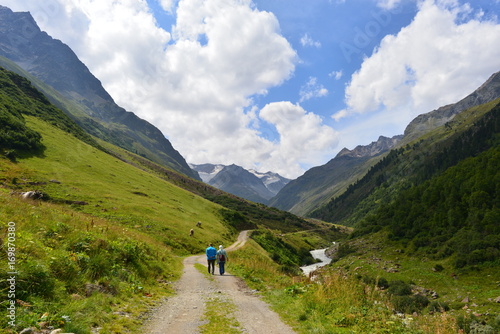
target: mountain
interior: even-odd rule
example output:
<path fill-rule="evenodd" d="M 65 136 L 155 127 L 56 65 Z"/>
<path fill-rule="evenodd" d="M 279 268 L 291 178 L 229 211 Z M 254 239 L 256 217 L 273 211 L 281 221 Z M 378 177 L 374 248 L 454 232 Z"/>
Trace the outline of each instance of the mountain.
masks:
<path fill-rule="evenodd" d="M 500 96 L 500 71 L 492 75 L 487 81 L 472 93 L 458 102 L 418 116 L 406 127 L 404 134 L 390 138 L 380 137 L 377 141 L 365 146 L 358 146 L 353 150 L 344 149 L 325 165 L 313 168 L 283 188 L 270 202 L 271 206 L 303 216 L 307 216 L 310 212 L 319 208 L 324 205 L 330 200 L 341 195 L 351 185 L 355 183 L 365 175 L 372 167 L 386 156 L 391 149 L 404 146 L 423 135 L 449 122 L 458 114 L 469 108 L 489 102 Z"/>
<path fill-rule="evenodd" d="M 191 168 L 198 172 L 203 181 L 219 189 L 240 197 L 256 202 L 266 204 L 268 200 L 278 193 L 290 180 L 283 177 L 278 174 L 270 172 L 264 173 L 260 173 L 253 170 L 247 170 L 239 166 L 234 165 L 226 166 L 225 165 L 203 164 L 198 165 L 190 164 Z"/>
<path fill-rule="evenodd" d="M 275 197 L 270 200 L 269 205 L 284 210 L 300 215 L 305 215 L 313 209 L 318 207 L 326 202 L 333 197 L 343 192 L 352 181 L 363 176 L 369 168 L 379 160 L 381 155 L 391 149 L 401 140 L 402 136 L 396 136 L 392 138 L 381 136 L 377 141 L 365 146 L 360 145 L 352 150 L 345 148 L 338 153 L 336 157 L 324 165 L 312 168 L 296 179 L 288 183 Z"/>
<path fill-rule="evenodd" d="M 182 156 L 172 146 L 159 129 L 146 121 L 118 106 L 102 86 L 100 82 L 78 58 L 70 48 L 59 40 L 54 39 L 40 30 L 30 13 L 11 11 L 8 7 L 0 6 L 0 55 L 6 59 L 0 59 L 0 65 L 28 78 L 40 90 L 48 97 L 50 101 L 65 112 L 90 134 L 189 176 L 198 179 L 198 175 L 191 170 Z M 6 60 L 8 59 L 19 66 L 15 66 Z"/>
<path fill-rule="evenodd" d="M 260 179 L 269 191 L 275 196 L 282 188 L 292 180 L 283 177 L 277 173 L 270 172 L 263 173 L 250 169 L 249 172 L 253 174 Z"/>
<path fill-rule="evenodd" d="M 412 142 L 393 150 L 369 170 L 366 175 L 348 188 L 343 194 L 311 213 L 311 217 L 355 227 L 352 239 L 381 231 L 388 241 L 396 242 L 403 248 L 402 252 L 416 256 L 428 257 L 434 260 L 449 259 L 455 269 L 491 263 L 487 266 L 497 266 L 500 253 L 499 239 L 500 234 L 498 201 L 500 197 L 499 181 L 500 177 L 500 97 L 492 101 L 463 111 L 441 126 L 426 133 Z"/>
<path fill-rule="evenodd" d="M 203 182 L 210 184 L 211 179 L 215 177 L 225 166 L 226 165 L 216 164 L 190 164 L 190 166 L 193 170 L 197 171 L 199 175 Z"/>
<path fill-rule="evenodd" d="M 418 116 L 408 124 L 404 132 L 404 144 L 414 139 L 429 131 L 445 124 L 458 114 L 463 111 L 475 106 L 483 104 L 496 99 L 500 96 L 500 72 L 496 72 L 482 85 L 472 93 L 456 103 L 438 108 L 438 109 Z"/>

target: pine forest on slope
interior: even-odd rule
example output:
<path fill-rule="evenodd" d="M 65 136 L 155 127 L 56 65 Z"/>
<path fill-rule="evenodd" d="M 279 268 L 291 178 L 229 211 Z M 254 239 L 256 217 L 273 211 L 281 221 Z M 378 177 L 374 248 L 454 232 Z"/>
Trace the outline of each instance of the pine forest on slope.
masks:
<path fill-rule="evenodd" d="M 500 257 L 500 209 L 497 202 L 500 197 L 500 98 L 489 103 L 470 108 L 439 127 L 403 147 L 393 150 L 377 164 L 373 166 L 365 176 L 346 190 L 343 194 L 311 213 L 313 217 L 336 223 L 356 227 L 352 238 L 383 230 L 388 231 L 390 239 L 401 241 L 412 254 L 417 252 L 437 258 L 454 257 L 457 268 L 488 262 L 496 263 Z"/>

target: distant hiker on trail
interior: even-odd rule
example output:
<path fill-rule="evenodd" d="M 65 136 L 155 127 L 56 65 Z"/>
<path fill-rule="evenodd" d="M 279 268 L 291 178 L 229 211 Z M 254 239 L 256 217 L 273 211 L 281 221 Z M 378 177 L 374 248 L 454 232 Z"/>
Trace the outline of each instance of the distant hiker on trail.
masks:
<path fill-rule="evenodd" d="M 220 275 L 223 275 L 225 272 L 225 264 L 228 259 L 228 257 L 226 251 L 224 250 L 222 244 L 221 246 L 220 244 L 219 249 L 217 252 L 217 259 L 219 267 Z"/>
<path fill-rule="evenodd" d="M 217 251 L 213 246 L 212 244 L 209 244 L 209 246 L 206 250 L 206 253 L 208 265 L 208 272 L 212 274 L 213 276 L 215 269 L 215 263 L 216 259 Z"/>

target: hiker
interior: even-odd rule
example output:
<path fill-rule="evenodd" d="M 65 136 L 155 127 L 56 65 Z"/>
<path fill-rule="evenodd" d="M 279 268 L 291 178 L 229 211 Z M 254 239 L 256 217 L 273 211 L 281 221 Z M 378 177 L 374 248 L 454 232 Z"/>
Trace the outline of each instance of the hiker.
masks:
<path fill-rule="evenodd" d="M 206 252 L 206 253 L 208 265 L 208 273 L 214 275 L 215 265 L 217 251 L 210 242 L 208 249 L 207 247 Z"/>
<path fill-rule="evenodd" d="M 220 244 L 219 249 L 217 252 L 217 257 L 220 274 L 221 275 L 223 275 L 225 272 L 225 264 L 228 259 L 228 257 L 226 251 L 224 250 L 222 244 L 221 246 Z"/>

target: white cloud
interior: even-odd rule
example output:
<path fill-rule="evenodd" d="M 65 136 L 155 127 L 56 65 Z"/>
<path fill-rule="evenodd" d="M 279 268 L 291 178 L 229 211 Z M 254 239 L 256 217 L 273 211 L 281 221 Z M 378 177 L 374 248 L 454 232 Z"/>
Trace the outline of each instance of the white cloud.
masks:
<path fill-rule="evenodd" d="M 332 116 L 333 119 L 338 122 L 339 121 L 344 118 L 350 115 L 350 114 L 347 110 L 343 109 L 334 114 Z"/>
<path fill-rule="evenodd" d="M 319 97 L 323 97 L 327 95 L 328 95 L 328 90 L 322 85 L 317 83 L 317 78 L 315 77 L 310 77 L 308 82 L 304 85 L 301 88 L 299 93 L 300 97 L 300 102 L 303 102 L 310 99 Z"/>
<path fill-rule="evenodd" d="M 161 6 L 166 12 L 171 13 L 172 13 L 175 5 L 175 0 L 158 0 Z"/>
<path fill-rule="evenodd" d="M 280 143 L 268 153 L 274 158 L 268 161 L 279 162 L 277 166 L 269 166 L 270 170 L 278 171 L 283 170 L 283 166 L 289 165 L 294 168 L 298 174 L 302 167 L 312 167 L 323 162 L 322 160 L 325 155 L 331 155 L 338 142 L 338 134 L 330 127 L 324 125 L 322 120 L 319 116 L 305 110 L 300 106 L 285 101 L 267 104 L 260 112 L 261 119 L 275 126 L 280 136 Z"/>
<path fill-rule="evenodd" d="M 334 71 L 329 74 L 329 76 L 335 78 L 333 79 L 337 80 L 341 79 L 343 75 L 343 71 L 341 70 L 339 71 Z"/>
<path fill-rule="evenodd" d="M 304 171 L 293 155 L 286 158 L 273 152 L 289 152 L 292 132 L 286 133 L 282 141 L 274 142 L 264 138 L 256 127 L 259 123 L 251 97 L 257 94 L 266 94 L 269 88 L 279 85 L 292 75 L 298 58 L 295 51 L 281 34 L 278 21 L 272 13 L 257 10 L 251 0 L 184 0 L 174 1 L 160 0 L 163 9 L 175 13 L 177 21 L 170 33 L 159 27 L 145 1 L 125 0 L 102 1 L 82 0 L 50 0 L 44 4 L 37 0 L 26 0 L 22 6 L 15 6 L 17 0 L 6 0 L 13 10 L 29 10 L 48 16 L 40 24 L 41 28 L 69 45 L 102 83 L 118 104 L 156 125 L 189 162 L 235 163 L 250 168 L 259 167 L 281 172 L 285 176 L 295 178 Z M 305 153 L 301 152 L 298 159 L 303 159 Z M 42 6 L 53 8 L 50 12 Z"/>
<path fill-rule="evenodd" d="M 392 35 L 386 36 L 371 56 L 365 59 L 360 69 L 355 73 L 346 89 L 346 102 L 348 107 L 345 112 L 336 115 L 337 118 L 349 114 L 372 112 L 377 110 L 400 111 L 405 113 L 405 118 L 400 124 L 405 124 L 418 114 L 429 111 L 443 105 L 455 102 L 472 92 L 492 74 L 500 69 L 500 25 L 496 22 L 478 20 L 468 5 L 460 6 L 454 1 L 447 0 L 439 1 L 426 0 L 419 4 L 419 11 L 411 24 L 400 31 L 396 36 Z M 381 112 L 380 117 L 387 117 Z"/>
<path fill-rule="evenodd" d="M 289 77 L 294 69 L 296 54 L 289 44 L 279 33 L 279 25 L 273 14 L 255 10 L 249 1 L 179 1 L 177 12 L 177 23 L 172 32 L 174 41 L 167 47 L 162 72 L 163 76 L 142 100 L 137 100 L 134 110 L 140 110 L 150 118 L 156 117 L 155 122 L 169 137 L 174 145 L 188 161 L 196 163 L 207 162 L 235 163 L 248 167 L 255 167 L 256 161 L 264 166 L 271 157 L 269 153 L 274 144 L 259 137 L 259 132 L 250 126 L 257 122 L 253 113 L 245 114 L 245 110 L 253 107 L 249 96 L 256 94 L 265 94 L 268 88 L 278 85 Z M 282 168 L 285 175 L 297 175 L 295 169 L 292 173 Z"/>
<path fill-rule="evenodd" d="M 377 5 L 381 8 L 388 10 L 394 9 L 401 1 L 402 0 L 377 0 Z"/>
<path fill-rule="evenodd" d="M 310 46 L 314 47 L 319 48 L 321 47 L 321 43 L 319 41 L 315 41 L 310 37 L 306 34 L 301 37 L 300 42 L 303 47 Z"/>

